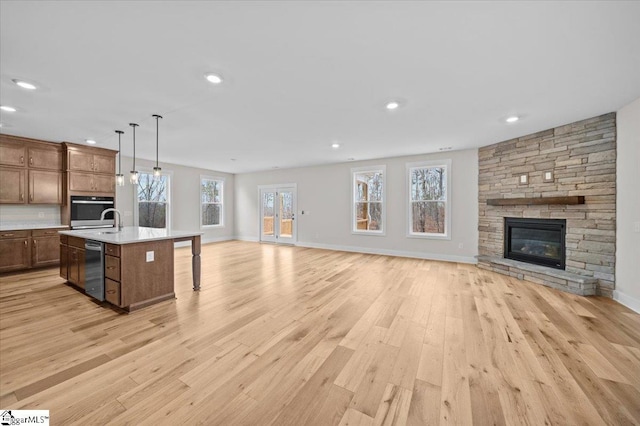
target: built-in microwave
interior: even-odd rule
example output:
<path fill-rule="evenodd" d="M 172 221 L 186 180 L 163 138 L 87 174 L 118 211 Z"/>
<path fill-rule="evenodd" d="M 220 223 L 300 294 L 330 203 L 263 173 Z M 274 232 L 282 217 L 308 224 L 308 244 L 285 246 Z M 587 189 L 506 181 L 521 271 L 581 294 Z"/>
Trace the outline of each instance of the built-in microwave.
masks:
<path fill-rule="evenodd" d="M 72 229 L 80 229 L 93 228 L 110 227 L 114 227 L 114 216 L 113 211 L 106 213 L 104 220 L 101 220 L 102 211 L 114 207 L 114 197 L 82 196 L 71 196 L 71 201 L 70 224 Z"/>

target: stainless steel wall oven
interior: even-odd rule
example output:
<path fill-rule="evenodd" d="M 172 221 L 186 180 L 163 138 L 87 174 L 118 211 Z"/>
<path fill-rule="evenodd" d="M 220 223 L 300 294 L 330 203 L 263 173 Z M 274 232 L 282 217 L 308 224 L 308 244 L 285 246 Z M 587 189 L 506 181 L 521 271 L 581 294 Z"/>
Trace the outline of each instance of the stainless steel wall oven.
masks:
<path fill-rule="evenodd" d="M 93 228 L 110 227 L 114 227 L 114 216 L 112 211 L 107 213 L 104 220 L 100 220 L 103 210 L 114 207 L 114 197 L 82 196 L 71 196 L 71 211 L 70 224 L 72 229 L 80 229 Z"/>

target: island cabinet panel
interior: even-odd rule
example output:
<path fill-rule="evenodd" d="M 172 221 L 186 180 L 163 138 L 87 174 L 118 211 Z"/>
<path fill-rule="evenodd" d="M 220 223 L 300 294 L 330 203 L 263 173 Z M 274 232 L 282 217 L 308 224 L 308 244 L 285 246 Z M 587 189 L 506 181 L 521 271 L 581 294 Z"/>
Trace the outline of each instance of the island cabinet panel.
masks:
<path fill-rule="evenodd" d="M 120 281 L 120 259 L 116 257 L 108 255 L 105 255 L 105 277 L 115 281 Z"/>
<path fill-rule="evenodd" d="M 85 250 L 70 245 L 68 248 L 68 281 L 73 284 L 80 288 L 85 289 Z"/>
<path fill-rule="evenodd" d="M 175 297 L 174 288 L 174 246 L 172 240 L 160 240 L 148 242 L 129 244 L 125 244 L 121 246 L 120 268 L 121 272 L 120 290 L 121 306 L 128 308 L 130 311 L 144 307 L 162 300 Z"/>
<path fill-rule="evenodd" d="M 119 245 L 111 244 L 107 244 L 109 243 L 105 244 L 105 254 L 110 256 L 119 257 L 120 257 L 120 247 Z"/>
<path fill-rule="evenodd" d="M 60 277 L 68 281 L 69 274 L 68 276 L 68 246 L 61 242 L 59 247 L 60 267 Z"/>
<path fill-rule="evenodd" d="M 117 306 L 122 307 L 121 300 L 120 283 L 112 280 L 106 277 L 105 282 L 105 300 L 110 303 Z"/>

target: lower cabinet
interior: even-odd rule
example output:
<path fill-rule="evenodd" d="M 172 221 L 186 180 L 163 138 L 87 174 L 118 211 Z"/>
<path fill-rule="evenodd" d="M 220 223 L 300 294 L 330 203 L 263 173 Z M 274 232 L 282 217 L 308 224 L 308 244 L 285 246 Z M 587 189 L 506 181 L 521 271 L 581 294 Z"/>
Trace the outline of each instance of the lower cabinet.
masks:
<path fill-rule="evenodd" d="M 5 272 L 30 268 L 29 244 L 30 240 L 29 235 L 29 231 L 12 231 L 10 232 L 4 232 L 0 233 L 0 272 Z"/>
<path fill-rule="evenodd" d="M 32 230 L 32 252 L 31 267 L 36 267 L 56 265 L 60 262 L 60 254 L 58 249 L 59 239 L 57 234 L 57 230 Z"/>
<path fill-rule="evenodd" d="M 73 237 L 68 237 L 67 254 L 67 281 L 82 289 L 85 289 L 85 260 L 84 239 Z"/>
<path fill-rule="evenodd" d="M 0 232 L 0 272 L 5 272 L 22 270 L 32 268 L 57 265 L 60 260 L 60 252 L 58 246 L 58 231 L 63 228 L 53 228 L 49 229 L 26 230 L 6 231 Z"/>
<path fill-rule="evenodd" d="M 121 306 L 121 298 L 120 283 L 112 280 L 108 278 L 105 278 L 105 300 L 110 303 L 117 306 Z"/>
<path fill-rule="evenodd" d="M 105 255 L 104 259 L 105 271 L 105 300 L 110 303 L 117 306 L 122 307 L 121 286 L 121 269 L 120 246 L 111 244 L 105 244 Z"/>

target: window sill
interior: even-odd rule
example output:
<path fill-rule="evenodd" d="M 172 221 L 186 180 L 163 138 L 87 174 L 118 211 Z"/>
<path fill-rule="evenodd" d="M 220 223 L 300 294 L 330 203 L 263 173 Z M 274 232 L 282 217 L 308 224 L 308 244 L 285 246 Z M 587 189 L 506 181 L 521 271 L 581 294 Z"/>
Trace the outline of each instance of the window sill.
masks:
<path fill-rule="evenodd" d="M 214 229 L 218 229 L 226 227 L 223 225 L 225 224 L 221 224 L 219 225 L 201 225 L 200 228 L 201 230 Z"/>
<path fill-rule="evenodd" d="M 417 234 L 409 233 L 405 236 L 408 238 L 422 239 L 441 240 L 451 240 L 451 236 L 446 234 Z"/>
<path fill-rule="evenodd" d="M 351 234 L 354 235 L 374 236 L 379 236 L 383 237 L 387 235 L 386 234 L 384 231 L 353 231 L 352 229 Z"/>

